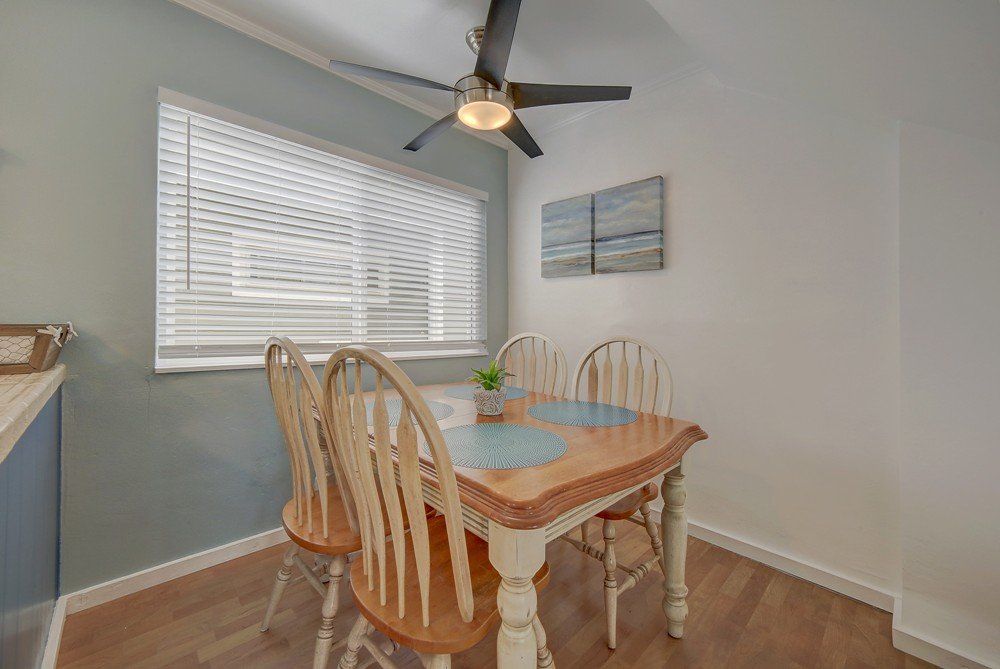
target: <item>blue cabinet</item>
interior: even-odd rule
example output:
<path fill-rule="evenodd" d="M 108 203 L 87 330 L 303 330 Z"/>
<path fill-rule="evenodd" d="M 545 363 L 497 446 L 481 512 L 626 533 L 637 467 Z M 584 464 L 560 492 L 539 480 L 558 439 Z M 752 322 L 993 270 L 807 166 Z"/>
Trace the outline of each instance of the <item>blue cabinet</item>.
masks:
<path fill-rule="evenodd" d="M 0 666 L 4 669 L 33 669 L 40 664 L 55 601 L 58 595 L 60 452 L 60 391 L 56 391 L 0 464 Z"/>

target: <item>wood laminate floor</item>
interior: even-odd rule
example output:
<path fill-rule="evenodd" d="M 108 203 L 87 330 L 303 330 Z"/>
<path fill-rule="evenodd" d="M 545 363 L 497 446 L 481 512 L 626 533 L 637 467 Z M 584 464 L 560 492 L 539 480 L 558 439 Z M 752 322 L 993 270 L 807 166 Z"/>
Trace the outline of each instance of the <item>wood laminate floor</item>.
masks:
<path fill-rule="evenodd" d="M 662 577 L 655 571 L 619 600 L 618 650 L 606 649 L 601 564 L 560 541 L 548 546 L 553 581 L 539 596 L 539 608 L 557 667 L 852 667 L 928 667 L 933 666 L 895 650 L 891 643 L 891 615 L 692 537 L 686 559 L 690 612 L 683 641 L 668 638 L 660 606 Z M 247 556 L 67 617 L 59 655 L 58 669 L 186 667 L 310 667 L 320 616 L 320 597 L 302 580 L 289 587 L 268 633 L 257 630 L 285 546 L 279 546 Z M 628 523 L 619 523 L 619 562 L 635 565 L 652 554 L 643 529 Z M 492 633 L 473 649 L 452 659 L 454 667 L 495 667 L 495 637 Z M 356 616 L 346 580 L 336 629 L 346 636 Z M 394 657 L 401 667 L 420 667 L 415 654 L 403 649 Z M 338 652 L 329 665 L 335 668 Z"/>

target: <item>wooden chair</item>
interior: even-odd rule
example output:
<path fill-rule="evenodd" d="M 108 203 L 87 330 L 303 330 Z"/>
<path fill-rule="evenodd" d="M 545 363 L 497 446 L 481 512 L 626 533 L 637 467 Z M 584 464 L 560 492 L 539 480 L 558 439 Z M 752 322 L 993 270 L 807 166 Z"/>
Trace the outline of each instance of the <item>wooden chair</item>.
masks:
<path fill-rule="evenodd" d="M 572 383 L 572 393 L 576 399 L 616 405 L 638 411 L 669 417 L 672 400 L 672 381 L 669 368 L 662 356 L 648 344 L 632 337 L 615 336 L 595 344 L 582 357 L 576 368 Z M 586 523 L 581 526 L 582 542 L 568 536 L 562 537 L 586 554 L 601 561 L 605 569 L 604 587 L 608 637 L 606 645 L 613 650 L 616 646 L 617 599 L 637 584 L 657 564 L 662 568 L 662 543 L 656 523 L 652 520 L 649 502 L 657 498 L 657 486 L 651 483 L 620 500 L 595 516 L 603 521 L 603 551 L 590 543 Z M 633 568 L 617 564 L 615 553 L 616 521 L 626 520 L 645 526 L 654 554 L 654 558 Z M 619 582 L 615 572 L 620 569 L 627 575 Z M 581 391 L 581 382 L 586 378 L 586 388 Z M 635 519 L 636 512 L 641 513 L 642 521 Z"/>
<path fill-rule="evenodd" d="M 514 376 L 514 385 L 530 391 L 553 395 L 564 396 L 568 374 L 568 367 L 564 351 L 552 340 L 543 334 L 527 332 L 516 335 L 508 340 L 500 349 L 496 357 L 498 364 L 507 368 Z"/>
<path fill-rule="evenodd" d="M 352 669 L 358 665 L 360 649 L 365 648 L 382 667 L 394 667 L 392 661 L 369 636 L 374 629 L 417 652 L 426 667 L 450 667 L 450 655 L 473 647 L 499 620 L 497 593 L 501 578 L 489 562 L 487 542 L 464 530 L 455 474 L 440 428 L 417 389 L 401 369 L 382 354 L 363 345 L 340 348 L 327 362 L 323 384 L 332 417 L 334 442 L 354 462 L 352 490 L 359 501 L 363 556 L 351 569 L 352 592 L 360 614 L 348 638 L 347 649 L 338 666 L 344 669 Z M 402 400 L 398 427 L 390 430 L 383 385 L 396 390 Z M 369 422 L 362 386 L 362 362 L 374 370 L 373 414 Z M 552 666 L 542 627 L 535 618 L 539 666 Z M 437 484 L 428 495 L 422 487 L 422 476 L 436 476 Z M 426 503 L 435 506 L 441 514 L 428 520 L 420 511 Z M 434 467 L 418 462 L 420 448 L 427 448 Z M 540 588 L 549 576 L 547 563 L 534 578 Z M 411 517 L 410 532 L 404 532 L 405 517 Z M 348 389 L 348 376 L 353 376 L 353 390 Z"/>
<path fill-rule="evenodd" d="M 324 666 L 333 647 L 333 624 L 339 604 L 338 588 L 350 553 L 361 550 L 360 524 L 356 514 L 354 501 L 340 459 L 329 452 L 320 436 L 313 408 L 323 406 L 321 387 L 313 371 L 296 345 L 285 337 L 270 337 L 265 345 L 265 370 L 279 425 L 282 431 L 291 468 L 293 494 L 282 510 L 282 524 L 293 545 L 286 551 L 259 631 L 267 631 L 280 599 L 292 576 L 292 566 L 297 567 L 301 574 L 323 598 L 321 626 L 317 635 L 316 661 Z M 298 554 L 302 548 L 317 555 L 317 567 L 310 568 Z M 330 425 L 326 413 L 320 408 L 319 419 L 324 434 L 330 434 Z M 347 639 L 342 639 L 336 645 L 342 645 Z"/>

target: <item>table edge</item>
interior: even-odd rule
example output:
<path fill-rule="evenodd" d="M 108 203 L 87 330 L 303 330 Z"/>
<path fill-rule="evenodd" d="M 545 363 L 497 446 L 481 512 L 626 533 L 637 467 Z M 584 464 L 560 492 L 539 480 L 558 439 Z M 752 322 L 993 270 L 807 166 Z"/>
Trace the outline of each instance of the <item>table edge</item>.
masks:
<path fill-rule="evenodd" d="M 486 516 L 489 520 L 513 529 L 536 529 L 544 527 L 556 519 L 559 515 L 588 502 L 645 482 L 665 472 L 676 465 L 693 444 L 708 438 L 707 433 L 698 425 L 692 423 L 673 437 L 661 451 L 652 454 L 643 460 L 611 471 L 595 473 L 575 481 L 569 482 L 534 499 L 505 504 L 496 498 L 487 487 L 478 485 L 456 474 L 460 501 Z M 421 475 L 426 480 L 436 483 L 434 469 L 421 458 Z"/>

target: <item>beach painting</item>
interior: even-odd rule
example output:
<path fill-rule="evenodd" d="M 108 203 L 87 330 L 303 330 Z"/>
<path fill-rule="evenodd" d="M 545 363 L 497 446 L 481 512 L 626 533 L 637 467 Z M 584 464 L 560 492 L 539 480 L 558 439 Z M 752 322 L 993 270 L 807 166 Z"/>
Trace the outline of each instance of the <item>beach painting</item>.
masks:
<path fill-rule="evenodd" d="M 596 192 L 594 207 L 595 233 L 594 264 L 596 274 L 663 269 L 663 200 L 664 184 L 662 176 L 647 179 Z"/>
<path fill-rule="evenodd" d="M 541 212 L 541 277 L 546 278 L 593 274 L 594 214 L 594 194 L 588 194 L 542 205 Z"/>

